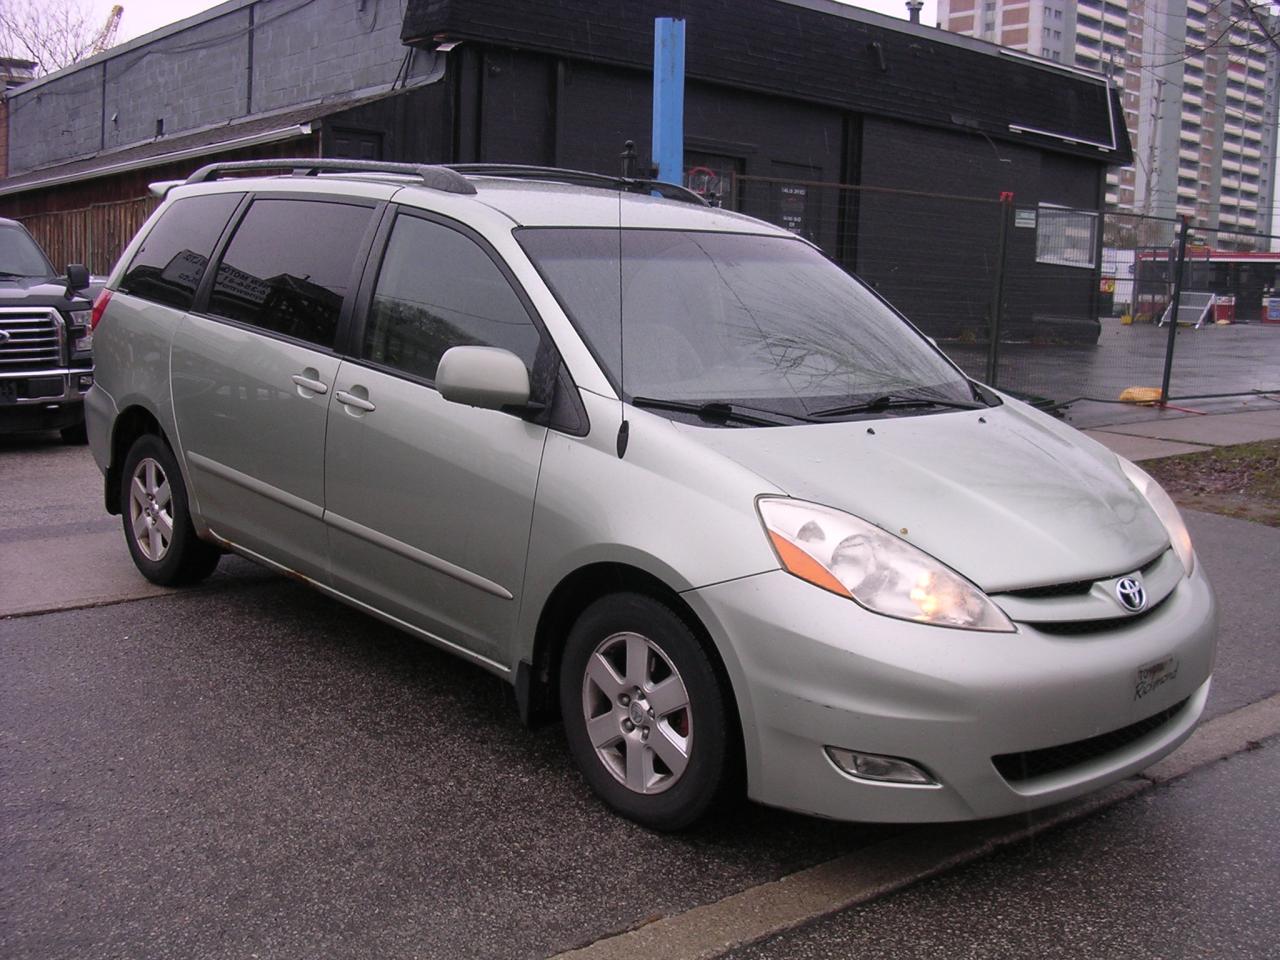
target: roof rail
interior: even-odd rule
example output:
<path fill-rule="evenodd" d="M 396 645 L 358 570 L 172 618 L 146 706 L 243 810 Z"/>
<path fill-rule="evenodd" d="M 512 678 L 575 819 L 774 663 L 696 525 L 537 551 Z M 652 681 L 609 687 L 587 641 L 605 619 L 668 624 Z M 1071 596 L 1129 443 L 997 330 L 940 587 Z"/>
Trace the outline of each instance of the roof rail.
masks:
<path fill-rule="evenodd" d="M 283 158 L 279 159 L 225 162 L 209 164 L 197 170 L 188 177 L 185 183 L 190 184 L 212 181 L 224 174 L 252 171 L 289 170 L 292 176 L 316 176 L 321 173 L 389 173 L 418 177 L 422 186 L 448 193 L 471 195 L 476 193 L 475 187 L 461 175 L 445 166 L 328 158 Z"/>
<path fill-rule="evenodd" d="M 589 186 L 605 186 L 637 193 L 657 193 L 664 198 L 706 206 L 710 204 L 702 196 L 682 186 L 652 179 L 622 177 L 586 171 L 529 165 L 473 163 L 469 164 L 449 164 L 446 168 L 459 174 L 571 183 Z"/>

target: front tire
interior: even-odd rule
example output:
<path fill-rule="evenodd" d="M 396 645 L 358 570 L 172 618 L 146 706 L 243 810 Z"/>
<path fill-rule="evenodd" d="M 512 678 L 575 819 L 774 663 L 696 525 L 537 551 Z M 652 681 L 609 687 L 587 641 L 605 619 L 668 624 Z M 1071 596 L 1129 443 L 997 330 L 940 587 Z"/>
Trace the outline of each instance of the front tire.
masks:
<path fill-rule="evenodd" d="M 221 551 L 197 537 L 191 522 L 185 485 L 174 456 L 163 440 L 154 434 L 145 434 L 136 440 L 125 458 L 121 488 L 121 512 L 126 540 L 135 565 L 146 578 L 159 585 L 176 586 L 198 582 L 211 574 L 219 561 Z"/>
<path fill-rule="evenodd" d="M 63 443 L 69 445 L 83 445 L 88 443 L 88 438 L 86 424 L 83 419 L 77 423 L 60 429 L 60 436 Z"/>
<path fill-rule="evenodd" d="M 707 652 L 686 622 L 663 602 L 640 593 L 616 593 L 597 600 L 581 614 L 568 636 L 560 673 L 561 708 L 570 749 L 583 775 L 598 795 L 621 814 L 654 830 L 673 831 L 689 826 L 707 813 L 727 786 L 731 752 L 728 698 Z"/>

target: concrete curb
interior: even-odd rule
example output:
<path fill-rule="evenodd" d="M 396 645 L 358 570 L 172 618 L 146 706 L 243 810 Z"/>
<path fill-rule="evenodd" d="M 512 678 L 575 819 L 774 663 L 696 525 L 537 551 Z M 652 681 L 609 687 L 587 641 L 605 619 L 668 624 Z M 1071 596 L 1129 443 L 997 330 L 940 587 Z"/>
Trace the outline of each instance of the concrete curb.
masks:
<path fill-rule="evenodd" d="M 1078 820 L 1208 764 L 1257 747 L 1262 740 L 1280 735 L 1280 693 L 1204 723 L 1179 750 L 1139 775 L 1078 800 L 1021 817 L 973 823 L 930 825 L 717 901 L 688 910 L 556 955 L 552 960 L 628 960 L 638 955 L 658 955 L 670 960 L 705 960 L 869 901 L 982 857 L 1059 825 Z"/>

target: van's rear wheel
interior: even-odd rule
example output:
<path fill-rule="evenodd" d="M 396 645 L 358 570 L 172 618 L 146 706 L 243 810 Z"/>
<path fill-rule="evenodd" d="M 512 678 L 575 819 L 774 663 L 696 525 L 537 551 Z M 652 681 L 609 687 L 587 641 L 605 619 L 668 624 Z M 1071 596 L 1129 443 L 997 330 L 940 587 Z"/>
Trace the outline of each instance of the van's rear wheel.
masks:
<path fill-rule="evenodd" d="M 211 574 L 220 559 L 220 550 L 198 539 L 191 523 L 185 486 L 174 456 L 162 439 L 153 434 L 145 434 L 136 440 L 125 458 L 121 488 L 121 512 L 126 540 L 135 565 L 152 582 L 167 586 L 195 583 Z"/>
<path fill-rule="evenodd" d="M 561 707 L 570 748 L 587 781 L 606 802 L 627 817 L 657 830 L 677 830 L 689 825 L 708 811 L 725 785 L 729 755 L 727 699 L 709 657 L 687 624 L 665 604 L 646 595 L 623 593 L 603 597 L 584 610 L 568 636 L 560 677 Z"/>

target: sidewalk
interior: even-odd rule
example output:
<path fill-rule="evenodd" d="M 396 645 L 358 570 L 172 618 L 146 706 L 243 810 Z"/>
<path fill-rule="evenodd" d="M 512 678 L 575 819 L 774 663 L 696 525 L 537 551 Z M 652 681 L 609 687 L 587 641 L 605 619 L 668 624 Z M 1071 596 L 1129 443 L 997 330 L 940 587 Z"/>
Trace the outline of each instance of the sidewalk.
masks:
<path fill-rule="evenodd" d="M 1156 419 L 1140 422 L 1128 422 L 1099 426 L 1084 430 L 1086 434 L 1126 458 L 1136 461 L 1196 452 L 1214 447 L 1266 440 L 1280 439 L 1280 402 L 1264 406 L 1265 400 L 1248 404 L 1248 409 L 1236 409 L 1229 412 L 1200 413 L 1169 411 L 1155 413 Z"/>

